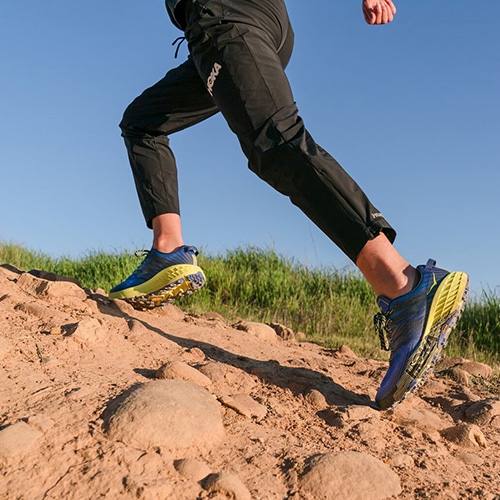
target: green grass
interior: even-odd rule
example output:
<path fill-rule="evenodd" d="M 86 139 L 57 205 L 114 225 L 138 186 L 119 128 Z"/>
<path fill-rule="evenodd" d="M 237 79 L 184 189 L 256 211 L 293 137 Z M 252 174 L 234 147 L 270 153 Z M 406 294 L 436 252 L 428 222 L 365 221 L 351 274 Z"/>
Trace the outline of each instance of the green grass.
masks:
<path fill-rule="evenodd" d="M 208 283 L 201 291 L 177 303 L 184 311 L 199 314 L 208 311 L 218 312 L 231 322 L 240 319 L 265 322 L 277 322 L 304 333 L 308 340 L 327 347 L 337 347 L 346 343 L 359 355 L 384 359 L 387 355 L 379 350 L 379 344 L 372 325 L 372 318 L 377 310 L 373 291 L 356 270 L 339 271 L 333 268 L 311 269 L 277 254 L 273 251 L 249 247 L 228 252 L 224 255 L 200 255 L 200 263 L 208 277 Z M 85 287 L 93 289 L 101 288 L 107 291 L 126 277 L 136 268 L 140 261 L 134 254 L 125 252 L 112 254 L 95 251 L 79 259 L 61 258 L 55 259 L 42 253 L 29 250 L 16 244 L 0 244 L 0 263 L 8 263 L 23 270 L 40 269 L 75 278 Z M 497 366 L 500 360 L 500 298 L 492 293 L 483 293 L 482 297 L 468 304 L 447 349 L 447 354 L 466 357 Z"/>
<path fill-rule="evenodd" d="M 492 292 L 483 290 L 481 297 L 470 300 L 465 308 L 457 327 L 457 333 L 454 334 L 450 343 L 450 350 L 458 355 L 474 359 L 487 361 L 497 364 L 500 362 L 500 297 Z"/>

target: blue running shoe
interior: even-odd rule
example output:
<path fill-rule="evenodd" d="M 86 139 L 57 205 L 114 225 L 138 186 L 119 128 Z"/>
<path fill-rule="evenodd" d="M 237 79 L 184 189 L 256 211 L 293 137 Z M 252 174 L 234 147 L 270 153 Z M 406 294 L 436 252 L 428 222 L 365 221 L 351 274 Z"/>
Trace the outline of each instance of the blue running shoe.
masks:
<path fill-rule="evenodd" d="M 411 292 L 393 300 L 383 296 L 377 297 L 377 302 L 382 311 L 374 316 L 375 327 L 380 337 L 382 348 L 391 352 L 388 370 L 376 395 L 375 401 L 381 411 L 391 409 L 413 392 L 432 370 L 448 340 L 449 334 L 454 327 L 461 313 L 468 294 L 469 282 L 467 274 L 460 272 L 451 272 L 435 267 L 436 262 L 430 259 L 425 266 L 416 267 L 421 276 L 420 282 Z"/>
<path fill-rule="evenodd" d="M 204 273 L 197 263 L 198 250 L 193 246 L 184 246 L 171 253 L 162 253 L 154 249 L 144 252 L 146 257 L 136 270 L 124 281 L 112 289 L 109 295 L 109 299 L 121 299 L 131 303 L 135 309 L 150 309 L 164 305 L 179 297 L 190 294 L 199 289 L 205 284 L 206 280 Z"/>

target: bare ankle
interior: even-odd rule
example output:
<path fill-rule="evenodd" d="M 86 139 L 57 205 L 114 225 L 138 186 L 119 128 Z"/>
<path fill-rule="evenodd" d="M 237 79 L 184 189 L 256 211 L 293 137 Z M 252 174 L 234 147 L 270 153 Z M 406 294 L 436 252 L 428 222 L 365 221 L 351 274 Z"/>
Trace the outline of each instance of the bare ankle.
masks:
<path fill-rule="evenodd" d="M 184 244 L 183 242 L 180 217 L 178 214 L 169 213 L 167 214 L 162 214 L 152 219 L 153 237 L 153 248 L 158 251 L 164 253 L 170 253 L 178 249 Z"/>
<path fill-rule="evenodd" d="M 163 241 L 161 240 L 162 239 L 158 240 L 155 239 L 152 246 L 154 249 L 162 253 L 169 253 L 173 252 L 177 250 L 183 246 L 183 243 L 174 242 L 170 240 Z"/>
<path fill-rule="evenodd" d="M 386 237 L 382 233 L 374 239 L 369 241 L 361 251 L 356 262 L 357 266 L 370 284 L 377 295 L 383 295 L 392 300 L 409 292 L 413 289 L 419 272 L 407 262 L 395 249 Z"/>
<path fill-rule="evenodd" d="M 405 284 L 395 289 L 392 294 L 393 295 L 392 299 L 399 297 L 406 294 L 410 292 L 414 289 L 418 282 L 420 276 L 418 271 L 413 267 L 409 265 L 403 272 L 404 277 L 400 282 Z"/>

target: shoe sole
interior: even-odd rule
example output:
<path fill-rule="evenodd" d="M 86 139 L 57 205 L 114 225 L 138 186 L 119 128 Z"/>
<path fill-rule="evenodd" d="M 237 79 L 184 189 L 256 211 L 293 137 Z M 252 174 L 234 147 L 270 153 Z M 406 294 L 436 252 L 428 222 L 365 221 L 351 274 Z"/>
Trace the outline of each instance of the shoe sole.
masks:
<path fill-rule="evenodd" d="M 128 288 L 108 295 L 110 299 L 120 299 L 129 303 L 135 308 L 140 310 L 160 307 L 171 302 L 177 298 L 189 295 L 203 287 L 206 282 L 205 276 L 201 268 L 197 266 L 188 264 L 171 266 L 161 271 L 148 281 L 137 286 Z"/>
<path fill-rule="evenodd" d="M 402 376 L 399 380 L 394 391 L 378 403 L 379 409 L 388 410 L 393 408 L 398 404 L 403 401 L 423 383 L 428 375 L 433 371 L 435 365 L 441 356 L 441 352 L 448 342 L 449 336 L 461 315 L 468 295 L 469 283 L 467 274 L 460 272 L 452 272 L 445 277 L 438 286 L 432 301 L 422 339 L 409 359 Z"/>

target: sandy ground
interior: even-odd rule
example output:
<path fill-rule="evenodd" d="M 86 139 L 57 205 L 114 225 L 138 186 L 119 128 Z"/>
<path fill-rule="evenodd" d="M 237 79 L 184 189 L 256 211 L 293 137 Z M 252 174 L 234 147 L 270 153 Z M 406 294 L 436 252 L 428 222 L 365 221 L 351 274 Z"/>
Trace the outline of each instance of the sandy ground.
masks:
<path fill-rule="evenodd" d="M 445 358 L 424 387 L 390 412 L 378 412 L 372 402 L 387 366 L 385 362 L 359 358 L 346 346 L 336 351 L 297 341 L 288 329 L 253 323 L 229 324 L 215 312 L 195 317 L 172 305 L 152 311 L 136 311 L 124 302 L 110 302 L 103 291 L 84 290 L 74 283 L 47 273 L 22 273 L 5 264 L 0 270 L 0 499 L 296 499 L 365 498 L 500 499 L 500 404 L 498 385 L 488 366 L 455 358 Z"/>

